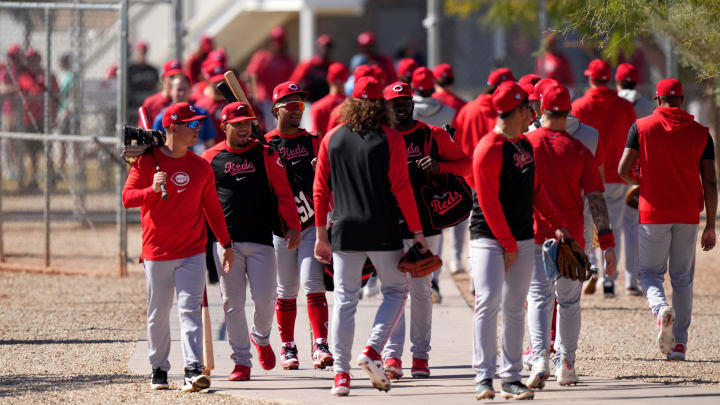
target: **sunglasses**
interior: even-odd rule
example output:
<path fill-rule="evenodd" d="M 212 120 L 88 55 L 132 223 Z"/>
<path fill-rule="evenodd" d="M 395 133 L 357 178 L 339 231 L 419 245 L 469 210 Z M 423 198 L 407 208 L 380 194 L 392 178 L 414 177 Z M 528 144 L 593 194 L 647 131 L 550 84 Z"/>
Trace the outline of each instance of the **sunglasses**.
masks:
<path fill-rule="evenodd" d="M 196 120 L 194 121 L 192 121 L 183 123 L 181 124 L 185 124 L 189 129 L 195 129 L 199 127 L 200 123 L 200 121 Z"/>
<path fill-rule="evenodd" d="M 278 104 L 274 107 L 279 108 L 284 108 L 288 111 L 304 111 L 305 107 L 305 103 L 300 101 L 297 101 L 293 102 L 289 102 L 281 104 Z"/>

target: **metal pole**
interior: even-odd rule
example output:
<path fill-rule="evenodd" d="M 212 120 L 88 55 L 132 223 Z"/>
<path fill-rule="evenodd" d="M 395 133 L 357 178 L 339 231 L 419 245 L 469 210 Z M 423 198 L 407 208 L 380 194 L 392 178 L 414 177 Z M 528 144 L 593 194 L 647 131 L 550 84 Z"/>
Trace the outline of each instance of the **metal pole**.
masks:
<path fill-rule="evenodd" d="M 428 57 L 427 64 L 429 68 L 433 68 L 440 63 L 440 18 L 442 7 L 442 2 L 438 0 L 427 0 L 427 15 L 423 23 L 423 24 L 427 31 L 427 41 Z"/>
<path fill-rule="evenodd" d="M 183 61 L 183 53 L 184 51 L 183 46 L 184 26 L 183 15 L 182 0 L 174 0 L 174 4 L 175 28 L 174 32 L 175 50 L 175 59 L 179 61 Z"/>
<path fill-rule="evenodd" d="M 48 139 L 43 140 L 44 152 L 44 159 L 45 171 L 43 192 L 44 204 L 43 210 L 44 230 L 44 263 L 45 267 L 50 267 L 50 202 L 50 182 L 51 170 L 50 149 L 51 145 Z M 45 7 L 44 18 L 46 37 L 46 51 L 44 79 L 44 95 L 43 134 L 49 134 L 50 130 L 49 126 L 50 120 L 50 98 L 51 78 L 50 74 L 51 66 L 51 24 L 50 9 Z"/>
<path fill-rule="evenodd" d="M 299 60 L 308 60 L 313 56 L 316 25 L 315 13 L 314 9 L 309 6 L 303 6 L 299 13 Z"/>
<path fill-rule="evenodd" d="M 543 48 L 544 37 L 548 27 L 547 4 L 547 0 L 540 0 L 538 6 L 538 19 L 539 41 L 539 49 Z M 539 57 L 542 58 L 543 63 L 539 63 L 540 69 L 539 73 L 541 77 L 545 77 L 544 60 L 545 57 L 544 54 Z"/>
<path fill-rule="evenodd" d="M 120 54 L 117 79 L 117 107 L 116 130 L 117 145 L 118 151 L 122 146 L 122 135 L 123 137 L 122 125 L 126 118 L 127 102 L 127 64 L 128 24 L 128 0 L 121 0 L 119 40 Z M 116 214 L 117 230 L 119 238 L 118 252 L 119 266 L 119 276 L 123 277 L 127 276 L 127 235 L 126 212 L 122 203 L 122 191 L 125 178 L 125 165 L 118 165 L 116 169 L 116 184 L 117 210 Z"/>

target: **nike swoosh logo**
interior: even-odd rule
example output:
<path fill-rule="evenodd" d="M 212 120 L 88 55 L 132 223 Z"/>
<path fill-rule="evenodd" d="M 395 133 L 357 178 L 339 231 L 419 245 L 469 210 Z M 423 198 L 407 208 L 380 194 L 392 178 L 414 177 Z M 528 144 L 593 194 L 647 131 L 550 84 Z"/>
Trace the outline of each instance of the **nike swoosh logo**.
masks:
<path fill-rule="evenodd" d="M 292 165 L 295 165 L 301 162 L 301 160 L 297 160 L 299 161 L 294 161 L 293 160 Z"/>
<path fill-rule="evenodd" d="M 236 178 L 236 181 L 240 181 L 247 177 L 248 176 L 242 176 L 244 177 Z"/>
<path fill-rule="evenodd" d="M 178 189 L 177 193 L 181 193 L 187 190 L 186 188 L 180 188 L 182 189 Z"/>

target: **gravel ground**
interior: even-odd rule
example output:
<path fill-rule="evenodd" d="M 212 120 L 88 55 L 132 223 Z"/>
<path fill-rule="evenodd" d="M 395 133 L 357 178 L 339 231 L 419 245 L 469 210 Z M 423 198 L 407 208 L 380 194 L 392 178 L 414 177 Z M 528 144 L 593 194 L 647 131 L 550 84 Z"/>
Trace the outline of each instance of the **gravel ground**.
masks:
<path fill-rule="evenodd" d="M 628 380 L 674 384 L 720 384 L 720 334 L 717 330 L 720 323 L 720 246 L 709 252 L 701 252 L 698 241 L 694 288 L 693 316 L 689 334 L 687 362 L 668 362 L 658 349 L 655 341 L 657 322 L 651 313 L 644 297 L 627 296 L 624 289 L 624 257 L 619 263 L 621 273 L 616 283 L 617 299 L 607 299 L 603 297 L 601 284 L 594 295 L 584 295 L 581 301 L 582 313 L 582 326 L 576 365 L 579 374 Z M 467 272 L 453 276 L 471 307 L 473 298 L 468 291 L 469 282 Z M 666 277 L 666 293 L 671 291 L 669 277 Z"/>

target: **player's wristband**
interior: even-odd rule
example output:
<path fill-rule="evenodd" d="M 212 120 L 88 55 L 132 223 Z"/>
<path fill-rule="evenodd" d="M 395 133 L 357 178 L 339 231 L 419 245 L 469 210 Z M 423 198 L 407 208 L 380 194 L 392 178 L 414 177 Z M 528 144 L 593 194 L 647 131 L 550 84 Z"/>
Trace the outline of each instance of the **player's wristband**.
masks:
<path fill-rule="evenodd" d="M 607 233 L 600 235 L 599 233 L 598 238 L 598 242 L 601 249 L 601 250 L 605 250 L 608 248 L 613 248 L 615 247 L 615 243 L 614 234 L 612 230 Z"/>
<path fill-rule="evenodd" d="M 231 242 L 227 244 L 222 246 L 224 249 L 228 249 L 232 247 L 232 242 Z"/>

